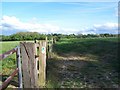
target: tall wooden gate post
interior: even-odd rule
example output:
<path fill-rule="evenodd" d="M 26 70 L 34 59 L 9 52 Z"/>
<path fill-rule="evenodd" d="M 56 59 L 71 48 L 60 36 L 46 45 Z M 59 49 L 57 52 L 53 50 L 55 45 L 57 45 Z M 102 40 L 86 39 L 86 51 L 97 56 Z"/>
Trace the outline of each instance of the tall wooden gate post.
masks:
<path fill-rule="evenodd" d="M 39 67 L 38 71 L 39 71 L 38 79 L 38 83 L 40 87 L 44 87 L 45 86 L 46 76 L 46 47 L 47 43 L 46 40 L 43 40 L 39 41 Z"/>
<path fill-rule="evenodd" d="M 27 42 L 29 43 L 25 42 L 21 42 L 20 45 L 21 50 L 22 64 L 23 78 L 24 88 L 34 88 L 38 87 L 36 79 L 37 72 L 36 67 L 36 63 L 37 63 L 35 59 L 35 50 L 36 52 L 35 48 L 35 44 L 33 43 Z"/>

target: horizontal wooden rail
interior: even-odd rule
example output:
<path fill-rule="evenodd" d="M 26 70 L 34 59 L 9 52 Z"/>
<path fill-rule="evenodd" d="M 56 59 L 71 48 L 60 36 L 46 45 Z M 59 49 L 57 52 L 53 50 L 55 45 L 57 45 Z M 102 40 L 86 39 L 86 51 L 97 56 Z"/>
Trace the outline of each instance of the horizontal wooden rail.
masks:
<path fill-rule="evenodd" d="M 14 72 L 3 82 L 2 86 L 0 86 L 0 90 L 1 90 L 7 87 L 8 84 L 12 79 L 18 72 L 18 68 L 16 68 Z"/>
<path fill-rule="evenodd" d="M 6 52 L 5 53 L 0 55 L 0 60 L 4 59 L 5 58 L 14 53 L 17 51 L 17 47 L 13 49 Z"/>

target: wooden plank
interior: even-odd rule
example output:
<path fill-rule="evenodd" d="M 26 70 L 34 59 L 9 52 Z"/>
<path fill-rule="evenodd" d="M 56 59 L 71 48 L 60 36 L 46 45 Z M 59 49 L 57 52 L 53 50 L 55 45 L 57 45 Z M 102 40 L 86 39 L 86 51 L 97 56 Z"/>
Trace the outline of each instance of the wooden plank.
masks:
<path fill-rule="evenodd" d="M 3 82 L 2 86 L 0 86 L 0 90 L 1 90 L 7 87 L 7 86 L 12 79 L 18 72 L 18 68 L 16 68 L 14 72 Z"/>
<path fill-rule="evenodd" d="M 38 43 L 35 43 L 35 46 L 36 48 L 40 46 L 39 45 Z"/>
<path fill-rule="evenodd" d="M 37 68 L 37 64 L 38 58 L 35 58 L 34 56 L 34 79 L 35 85 L 34 86 L 35 88 L 39 88 L 38 85 L 37 80 L 38 82 L 38 74 L 37 70 L 38 72 Z M 33 53 L 38 56 L 37 52 L 38 44 L 34 44 L 33 49 Z"/>
<path fill-rule="evenodd" d="M 21 65 L 20 52 L 20 47 L 17 47 L 16 57 L 17 59 L 17 66 L 19 70 L 18 72 L 18 76 L 19 88 L 23 88 L 22 81 L 22 76 Z"/>
<path fill-rule="evenodd" d="M 34 47 L 34 43 L 29 43 L 31 42 L 25 44 L 26 48 L 26 50 L 28 53 L 29 61 L 28 62 L 29 66 L 28 70 L 29 68 L 31 82 L 31 88 L 34 88 L 35 84 L 34 86 L 35 82 L 34 76 L 35 78 L 34 74 L 34 70 L 35 66 L 34 68 L 35 64 L 34 65 L 35 58 Z"/>
<path fill-rule="evenodd" d="M 45 40 L 41 40 L 40 42 L 39 51 L 40 52 L 39 59 L 39 73 L 38 82 L 40 87 L 44 87 L 45 85 L 46 75 L 46 41 Z M 43 51 L 43 47 L 44 49 L 45 51 Z"/>
<path fill-rule="evenodd" d="M 17 47 L 13 49 L 6 52 L 5 53 L 0 55 L 0 60 L 4 59 L 5 58 L 14 53 L 17 51 Z"/>
<path fill-rule="evenodd" d="M 24 88 L 30 88 L 31 87 L 31 83 L 29 70 L 29 66 L 28 62 L 29 60 L 26 49 L 26 46 L 23 44 L 26 44 L 21 42 L 20 44 L 21 54 L 22 60 L 22 64 L 23 78 Z"/>
<path fill-rule="evenodd" d="M 28 68 L 30 79 L 30 88 L 34 88 L 38 87 L 37 82 L 37 68 L 36 70 L 37 65 L 36 67 L 37 63 L 36 65 L 37 62 L 35 58 L 36 54 L 36 49 L 35 51 L 36 47 L 35 44 L 36 46 L 36 44 L 28 42 L 29 43 L 24 43 L 24 47 L 25 47 L 28 59 Z"/>
<path fill-rule="evenodd" d="M 41 81 L 40 83 L 41 79 L 40 76 L 41 72 L 40 69 L 42 68 L 41 65 L 41 58 L 42 60 L 41 56 L 42 58 L 41 50 L 42 46 L 41 45 L 41 41 L 39 41 L 39 60 L 38 58 L 39 62 L 38 60 L 38 67 L 39 65 L 38 70 L 38 86 L 41 87 Z"/>

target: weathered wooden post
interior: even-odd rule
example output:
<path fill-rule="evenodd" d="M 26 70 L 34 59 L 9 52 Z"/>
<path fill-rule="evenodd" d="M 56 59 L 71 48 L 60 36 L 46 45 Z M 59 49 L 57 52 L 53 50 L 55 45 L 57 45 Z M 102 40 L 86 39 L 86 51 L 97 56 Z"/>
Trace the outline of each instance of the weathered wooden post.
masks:
<path fill-rule="evenodd" d="M 37 73 L 36 66 L 35 53 L 36 55 L 35 50 L 36 52 L 35 48 L 35 44 L 34 43 L 26 42 L 21 42 L 20 44 L 21 52 L 22 64 L 23 78 L 24 88 L 34 88 L 38 87 L 37 83 L 36 79 L 37 81 L 36 77 Z"/>
<path fill-rule="evenodd" d="M 56 38 L 54 36 L 53 41 L 54 45 L 56 42 Z"/>
<path fill-rule="evenodd" d="M 48 47 L 48 58 L 51 58 L 52 47 L 53 43 L 53 38 L 51 38 L 51 41 L 49 38 Z"/>
<path fill-rule="evenodd" d="M 46 40 L 43 40 L 39 41 L 39 72 L 38 79 L 38 83 L 40 87 L 44 87 L 45 86 L 46 76 L 46 44 L 47 44 Z"/>
<path fill-rule="evenodd" d="M 52 36 L 51 43 L 52 43 L 52 45 L 54 40 Z"/>

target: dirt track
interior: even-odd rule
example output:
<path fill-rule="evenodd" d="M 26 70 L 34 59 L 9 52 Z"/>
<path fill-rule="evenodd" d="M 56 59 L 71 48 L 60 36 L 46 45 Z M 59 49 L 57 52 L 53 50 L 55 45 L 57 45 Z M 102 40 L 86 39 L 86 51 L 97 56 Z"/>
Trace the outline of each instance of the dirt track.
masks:
<path fill-rule="evenodd" d="M 55 77 L 58 79 L 59 84 L 61 88 L 86 88 L 84 87 L 91 88 L 118 88 L 118 84 L 114 82 L 114 79 L 113 78 L 118 76 L 117 72 L 113 71 L 107 71 L 103 69 L 103 66 L 100 66 L 100 65 L 97 60 L 96 62 L 96 57 L 90 56 L 91 55 L 86 56 L 78 55 L 76 56 L 74 53 L 73 55 L 69 54 L 67 55 L 59 56 L 58 55 L 56 59 L 56 56 L 50 60 L 52 62 L 52 66 L 49 67 L 49 71 L 51 68 L 51 70 L 53 69 Z"/>

